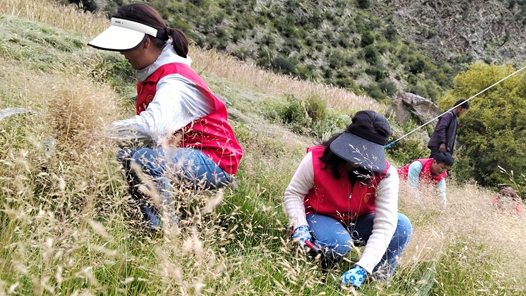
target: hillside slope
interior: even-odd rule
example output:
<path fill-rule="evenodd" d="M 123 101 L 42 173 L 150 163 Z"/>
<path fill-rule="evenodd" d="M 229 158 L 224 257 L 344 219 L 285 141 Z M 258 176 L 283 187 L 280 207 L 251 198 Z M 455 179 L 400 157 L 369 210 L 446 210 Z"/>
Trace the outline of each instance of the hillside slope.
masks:
<path fill-rule="evenodd" d="M 524 45 L 526 6 L 522 1 L 485 1 L 481 0 L 429 1 L 396 0 L 384 1 L 356 0 L 298 1 L 267 0 L 261 1 L 220 1 L 198 0 L 185 2 L 160 0 L 149 0 L 173 26 L 182 29 L 201 47 L 212 48 L 226 52 L 246 62 L 253 63 L 275 72 L 346 88 L 356 93 L 366 94 L 387 104 L 401 92 L 412 92 L 437 102 L 451 87 L 453 77 L 472 63 L 477 62 L 504 64 L 510 62 L 521 63 L 526 52 Z M 105 9 L 110 15 L 122 2 L 111 1 L 98 2 L 99 9 Z"/>

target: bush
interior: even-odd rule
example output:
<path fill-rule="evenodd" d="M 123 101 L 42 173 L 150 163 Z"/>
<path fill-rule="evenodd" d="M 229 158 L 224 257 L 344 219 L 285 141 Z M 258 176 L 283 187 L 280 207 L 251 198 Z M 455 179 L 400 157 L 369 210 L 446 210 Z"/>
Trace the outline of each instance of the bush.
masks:
<path fill-rule="evenodd" d="M 422 73 L 425 69 L 426 63 L 425 65 L 425 61 L 421 58 L 417 58 L 416 60 L 412 61 L 409 65 L 409 71 L 414 74 Z"/>
<path fill-rule="evenodd" d="M 500 172 L 498 165 L 507 171 L 524 172 L 526 165 L 526 160 L 523 155 L 526 150 L 526 143 L 524 139 L 526 135 L 526 111 L 526 86 L 524 82 L 526 74 L 522 73 L 511 77 L 470 101 L 471 107 L 460 120 L 462 125 L 458 132 L 458 138 L 472 166 L 476 168 L 472 176 L 476 181 L 485 186 L 495 186 L 502 183 L 509 183 L 509 178 Z M 515 71 L 514 67 L 510 65 L 505 66 L 487 65 L 479 63 L 473 65 L 465 72 L 455 77 L 453 91 L 446 97 L 439 101 L 439 105 L 443 111 L 450 108 L 458 98 L 468 98 L 484 89 Z"/>
<path fill-rule="evenodd" d="M 368 95 L 376 100 L 381 100 L 386 98 L 385 94 L 382 91 L 377 84 L 371 84 L 364 87 L 364 89 Z"/>
<path fill-rule="evenodd" d="M 62 2 L 65 3 L 69 3 L 78 5 L 81 8 L 85 11 L 88 11 L 93 12 L 99 8 L 97 2 L 94 0 L 66 0 L 68 1 L 63 0 Z"/>
<path fill-rule="evenodd" d="M 390 97 L 394 97 L 398 92 L 398 90 L 396 86 L 393 82 L 388 80 L 383 80 L 385 81 L 381 81 L 378 86 L 379 86 L 380 90 L 388 96 Z"/>
<path fill-rule="evenodd" d="M 334 50 L 329 53 L 328 60 L 329 66 L 335 69 L 338 69 L 343 67 L 345 60 L 345 56 L 343 52 L 339 50 Z"/>
<path fill-rule="evenodd" d="M 315 44 L 315 42 L 314 38 L 313 38 L 309 36 L 309 38 L 308 36 L 305 40 L 305 44 L 308 46 L 311 46 Z"/>
<path fill-rule="evenodd" d="M 357 3 L 358 3 L 358 7 L 362 9 L 366 9 L 370 7 L 371 1 L 369 0 L 358 0 Z"/>
<path fill-rule="evenodd" d="M 286 58 L 280 55 L 273 60 L 271 66 L 274 71 L 279 72 L 285 74 L 294 74 L 296 65 L 300 62 L 295 59 L 296 58 Z"/>
<path fill-rule="evenodd" d="M 292 131 L 296 133 L 315 137 L 319 139 L 325 139 L 332 134 L 341 131 L 351 119 L 327 108 L 325 101 L 317 95 L 310 95 L 304 100 L 296 98 L 294 95 L 287 94 L 284 96 L 286 104 L 276 107 L 274 104 L 267 109 L 266 116 L 273 120 L 277 120 L 289 127 Z"/>
<path fill-rule="evenodd" d="M 375 39 L 375 38 L 374 34 L 370 31 L 365 31 L 367 32 L 362 33 L 361 38 L 361 46 L 364 47 L 368 46 L 369 45 L 374 43 Z"/>
<path fill-rule="evenodd" d="M 376 67 L 373 66 L 366 68 L 365 71 L 368 75 L 374 76 L 376 82 L 382 80 L 388 76 L 387 72 L 383 69 L 379 67 Z"/>
<path fill-rule="evenodd" d="M 429 96 L 426 88 L 424 84 L 420 82 L 415 85 L 412 85 L 408 86 L 408 92 L 416 94 L 425 98 L 428 98 Z"/>
<path fill-rule="evenodd" d="M 429 156 L 429 151 L 427 147 L 427 142 L 425 141 L 427 134 L 425 131 L 416 131 L 416 132 L 398 141 L 387 149 L 386 150 L 394 161 L 402 166 L 418 158 L 425 158 Z M 392 135 L 388 142 L 389 143 L 400 138 L 411 131 L 412 131 L 419 125 L 412 117 L 401 126 L 399 126 L 398 122 L 390 122 Z"/>
<path fill-rule="evenodd" d="M 136 81 L 135 72 L 128 62 L 123 56 L 108 52 L 100 52 L 100 57 L 91 74 L 97 80 L 104 81 L 108 81 L 113 88 L 120 93 L 124 93 L 128 90 L 124 87 L 131 84 Z"/>
<path fill-rule="evenodd" d="M 391 42 L 395 40 L 397 36 L 397 31 L 396 27 L 392 24 L 391 24 L 387 26 L 384 32 L 384 35 L 387 40 Z"/>
<path fill-rule="evenodd" d="M 208 7 L 210 3 L 210 0 L 190 0 L 189 2 L 193 4 L 198 7 Z"/>
<path fill-rule="evenodd" d="M 371 44 L 371 45 L 366 46 L 364 49 L 364 57 L 367 62 L 372 65 L 376 64 L 377 61 L 378 63 L 379 56 L 378 58 L 378 53 L 374 45 Z"/>

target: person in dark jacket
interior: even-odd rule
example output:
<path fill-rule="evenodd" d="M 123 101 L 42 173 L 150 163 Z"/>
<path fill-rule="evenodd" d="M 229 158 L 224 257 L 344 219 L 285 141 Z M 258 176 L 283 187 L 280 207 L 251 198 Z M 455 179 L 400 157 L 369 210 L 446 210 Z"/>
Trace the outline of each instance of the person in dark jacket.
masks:
<path fill-rule="evenodd" d="M 448 152 L 453 155 L 455 141 L 457 132 L 458 122 L 458 118 L 466 112 L 469 108 L 469 102 L 465 100 L 461 99 L 454 104 L 455 108 L 439 117 L 438 122 L 428 144 L 428 147 L 431 151 L 430 158 L 434 157 L 436 153 L 441 152 Z"/>

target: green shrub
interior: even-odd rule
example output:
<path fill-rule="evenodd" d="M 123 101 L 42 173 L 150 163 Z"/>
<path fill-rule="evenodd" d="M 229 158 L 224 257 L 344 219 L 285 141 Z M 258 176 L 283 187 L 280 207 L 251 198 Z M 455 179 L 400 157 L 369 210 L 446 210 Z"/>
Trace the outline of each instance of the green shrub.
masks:
<path fill-rule="evenodd" d="M 328 60 L 329 66 L 335 69 L 338 69 L 343 67 L 345 59 L 345 55 L 342 51 L 338 50 L 334 50 L 329 53 Z"/>
<path fill-rule="evenodd" d="M 396 163 L 400 164 L 400 167 L 416 159 L 428 157 L 429 150 L 428 150 L 426 141 L 422 140 L 426 137 L 421 135 L 427 133 L 424 131 L 417 132 L 406 137 L 398 141 L 393 145 L 389 147 L 386 151 Z M 389 143 L 398 139 L 416 128 L 418 124 L 412 117 L 401 126 L 396 122 L 390 122 L 392 133 Z"/>
<path fill-rule="evenodd" d="M 92 73 L 93 77 L 98 80 L 104 81 L 108 81 L 113 88 L 120 93 L 124 93 L 127 92 L 126 85 L 132 85 L 136 80 L 135 72 L 126 59 L 121 55 L 108 52 L 99 52 L 100 58 Z"/>
<path fill-rule="evenodd" d="M 384 35 L 387 40 L 391 42 L 395 40 L 398 34 L 396 27 L 392 24 L 389 25 L 385 27 L 387 28 L 384 31 Z"/>
<path fill-rule="evenodd" d="M 363 53 L 364 51 L 364 57 L 365 59 L 368 63 L 373 65 L 377 63 L 379 58 L 378 55 L 378 53 L 375 46 L 371 44 L 365 47 Z"/>
<path fill-rule="evenodd" d="M 383 69 L 379 67 L 376 67 L 373 66 L 366 68 L 365 71 L 368 75 L 374 76 L 376 82 L 382 80 L 388 76 L 387 72 Z"/>
<path fill-rule="evenodd" d="M 443 72 L 438 72 L 435 76 L 435 80 L 439 85 L 444 87 L 448 87 L 448 88 L 452 86 L 452 79 L 449 77 Z"/>
<path fill-rule="evenodd" d="M 198 7 L 208 7 L 210 4 L 210 0 L 190 0 L 188 1 Z"/>
<path fill-rule="evenodd" d="M 388 80 L 384 80 L 380 82 L 379 81 L 378 87 L 379 85 L 380 90 L 388 96 L 390 97 L 394 97 L 398 92 L 398 90 L 396 86 L 392 81 Z"/>
<path fill-rule="evenodd" d="M 182 30 L 183 32 L 187 32 L 191 30 L 192 28 L 193 27 L 184 20 L 182 19 L 176 19 L 174 23 L 173 22 L 173 27 Z"/>
<path fill-rule="evenodd" d="M 523 173 L 526 167 L 526 159 L 523 155 L 526 150 L 526 130 L 525 126 L 526 118 L 526 86 L 524 82 L 526 74 L 522 73 L 511 77 L 470 101 L 471 108 L 459 119 L 462 125 L 458 132 L 458 138 L 464 149 L 462 150 L 469 158 L 471 165 L 476 168 L 473 173 L 473 178 L 482 185 L 489 186 L 495 186 L 502 183 L 509 183 L 509 179 L 500 172 L 498 165 L 507 171 Z M 439 105 L 443 111 L 450 108 L 458 98 L 468 98 L 474 95 L 515 71 L 513 65 L 501 66 L 478 63 L 469 67 L 467 71 L 455 77 L 453 91 L 447 96 L 439 101 Z"/>
<path fill-rule="evenodd" d="M 273 60 L 271 66 L 274 71 L 279 72 L 285 74 L 294 74 L 296 65 L 299 63 L 295 58 L 287 58 L 280 55 Z"/>
<path fill-rule="evenodd" d="M 408 83 L 411 85 L 416 85 L 418 82 L 418 78 L 417 76 L 413 74 L 409 74 L 407 78 Z"/>
<path fill-rule="evenodd" d="M 324 100 L 317 95 L 310 95 L 304 100 L 296 98 L 294 95 L 284 94 L 285 103 L 276 107 L 274 104 L 266 109 L 266 116 L 273 120 L 277 120 L 290 128 L 293 132 L 304 135 L 312 136 L 321 139 L 325 139 L 332 134 L 341 131 L 350 120 L 347 116 L 341 115 L 335 111 L 332 111 L 328 109 Z"/>
<path fill-rule="evenodd" d="M 408 88 L 407 88 L 410 93 L 412 93 L 416 94 L 425 98 L 428 98 L 429 96 L 427 90 L 427 89 L 423 83 L 421 82 L 419 82 L 415 85 L 409 85 Z"/>
<path fill-rule="evenodd" d="M 247 49 L 243 48 L 239 48 L 234 52 L 234 56 L 235 56 L 239 59 L 243 61 L 245 61 L 249 58 L 251 57 L 251 51 Z"/>
<path fill-rule="evenodd" d="M 351 91 L 353 91 L 356 87 L 356 85 L 353 79 L 349 77 L 338 77 L 334 80 L 334 84 L 339 87 L 347 89 Z"/>
<path fill-rule="evenodd" d="M 369 0 L 358 0 L 357 3 L 358 3 L 358 7 L 364 9 L 366 9 L 370 7 L 371 1 Z"/>
<path fill-rule="evenodd" d="M 96 11 L 99 7 L 96 0 L 62 0 L 63 3 L 69 3 L 78 5 L 81 8 L 85 11 L 89 11 L 92 12 Z"/>
<path fill-rule="evenodd" d="M 354 66 L 357 62 L 357 58 L 354 56 L 350 54 L 349 54 L 347 55 L 346 56 L 345 61 L 345 65 L 349 67 L 350 67 Z"/>
<path fill-rule="evenodd" d="M 414 74 L 422 73 L 425 69 L 425 65 L 426 67 L 424 60 L 421 58 L 417 58 L 417 59 L 412 61 L 409 65 L 409 71 Z"/>
<path fill-rule="evenodd" d="M 435 102 L 439 99 L 441 94 L 440 93 L 438 86 L 432 81 L 425 81 L 424 83 L 428 97 L 427 98 L 434 102 Z"/>
<path fill-rule="evenodd" d="M 315 44 L 315 42 L 314 38 L 313 38 L 309 36 L 309 38 L 308 36 L 305 40 L 305 44 L 308 46 L 311 46 Z"/>
<path fill-rule="evenodd" d="M 374 34 L 370 31 L 365 31 L 367 32 L 362 33 L 361 38 L 361 46 L 364 47 L 368 46 L 369 45 L 374 43 L 375 39 L 375 38 Z"/>
<path fill-rule="evenodd" d="M 376 100 L 381 100 L 386 98 L 385 94 L 382 91 L 379 87 L 378 85 L 373 83 L 366 86 L 364 86 L 364 90 L 366 91 L 368 95 Z"/>
<path fill-rule="evenodd" d="M 348 48 L 352 46 L 352 41 L 349 37 L 349 35 L 344 33 L 340 32 L 338 36 L 338 45 L 342 47 L 343 48 Z"/>

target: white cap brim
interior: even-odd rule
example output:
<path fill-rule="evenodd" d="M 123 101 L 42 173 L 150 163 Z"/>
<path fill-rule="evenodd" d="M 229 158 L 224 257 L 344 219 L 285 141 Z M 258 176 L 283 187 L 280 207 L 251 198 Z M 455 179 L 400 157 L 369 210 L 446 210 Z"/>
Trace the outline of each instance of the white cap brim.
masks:
<path fill-rule="evenodd" d="M 111 22 L 111 26 L 87 44 L 98 49 L 114 51 L 127 51 L 135 49 L 139 45 L 141 44 L 144 39 L 146 34 L 156 37 L 157 30 L 146 25 L 131 21 L 116 18 L 112 18 Z"/>

